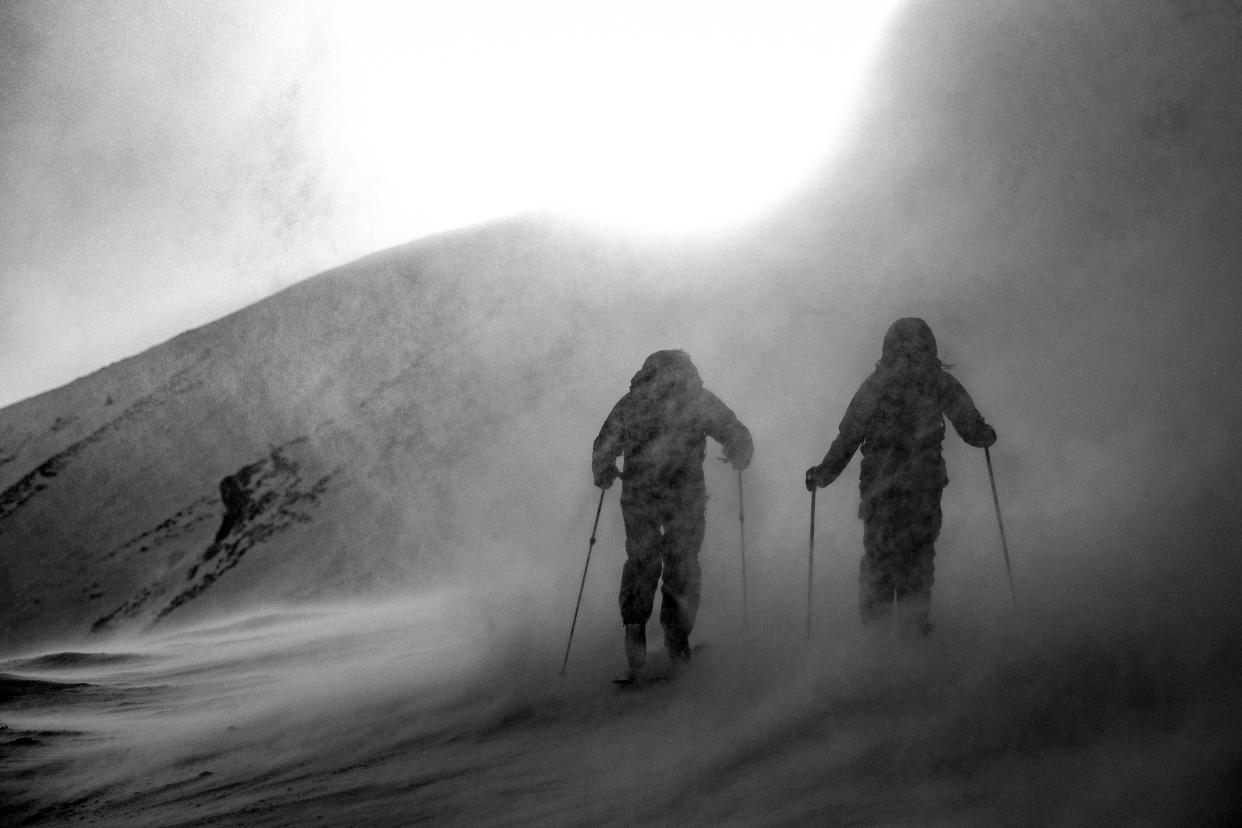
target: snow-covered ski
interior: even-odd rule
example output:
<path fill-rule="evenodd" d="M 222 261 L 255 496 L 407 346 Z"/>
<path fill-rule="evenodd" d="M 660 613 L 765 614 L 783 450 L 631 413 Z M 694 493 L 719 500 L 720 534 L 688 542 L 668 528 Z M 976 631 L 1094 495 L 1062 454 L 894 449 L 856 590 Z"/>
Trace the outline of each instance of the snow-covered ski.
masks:
<path fill-rule="evenodd" d="M 612 679 L 612 683 L 621 688 L 638 688 L 645 684 L 668 681 L 674 678 L 680 673 L 693 668 L 693 661 L 674 667 L 671 663 L 659 672 L 650 673 L 640 680 L 625 675 Z M 695 656 L 708 646 L 702 643 L 692 645 L 691 651 Z"/>
<path fill-rule="evenodd" d="M 645 685 L 669 680 L 673 676 L 664 674 L 659 674 L 655 675 L 649 675 L 639 679 L 628 676 L 622 676 L 612 679 L 612 683 L 620 688 L 634 689 L 638 689 Z"/>

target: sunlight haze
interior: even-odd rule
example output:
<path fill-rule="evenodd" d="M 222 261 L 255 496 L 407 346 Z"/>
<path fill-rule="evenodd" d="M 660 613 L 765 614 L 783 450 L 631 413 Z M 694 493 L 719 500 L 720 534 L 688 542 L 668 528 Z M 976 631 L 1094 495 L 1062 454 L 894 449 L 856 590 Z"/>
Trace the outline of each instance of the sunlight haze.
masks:
<path fill-rule="evenodd" d="M 612 11 L 574 3 L 494 4 L 402 7 L 380 16 L 369 7 L 330 5 L 318 8 L 331 68 L 326 81 L 330 118 L 326 127 L 349 179 L 367 185 L 358 195 L 370 215 L 372 232 L 397 242 L 409 234 L 409 216 L 434 210 L 456 222 L 468 222 L 517 209 L 546 208 L 641 231 L 672 232 L 702 231 L 751 216 L 802 183 L 833 149 L 880 31 L 897 3 L 799 3 L 766 4 L 639 4 Z"/>
<path fill-rule="evenodd" d="M 844 136 L 868 66 L 898 2 L 641 3 L 620 6 L 562 2 L 194 4 L 117 3 L 102 7 L 17 2 L 0 9 L 5 80 L 0 82 L 0 324 L 0 406 L 49 389 L 235 310 L 330 266 L 412 239 L 510 214 L 535 211 L 559 214 L 626 233 L 719 235 L 781 203 L 827 163 Z"/>

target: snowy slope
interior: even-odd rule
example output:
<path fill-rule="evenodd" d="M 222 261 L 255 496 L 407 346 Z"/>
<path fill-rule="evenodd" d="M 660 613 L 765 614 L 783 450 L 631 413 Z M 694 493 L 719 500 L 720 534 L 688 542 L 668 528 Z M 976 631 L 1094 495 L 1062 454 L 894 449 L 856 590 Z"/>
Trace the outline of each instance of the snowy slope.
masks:
<path fill-rule="evenodd" d="M 399 602 L 260 615 L 117 643 L 117 649 L 0 662 L 0 698 L 8 729 L 0 732 L 0 790 L 15 824 L 297 825 L 321 819 L 336 824 L 766 825 L 1227 824 L 1242 809 L 1237 783 L 1239 701 L 1233 691 L 1237 654 L 1211 664 L 1185 651 L 1131 647 L 1119 638 L 1087 640 L 1050 631 L 1012 630 L 993 646 L 951 637 L 917 651 L 850 640 L 818 643 L 814 652 L 746 640 L 704 650 L 690 673 L 642 691 L 617 690 L 606 680 L 606 660 L 581 649 L 566 678 L 557 678 L 557 642 L 536 643 L 513 625 L 512 607 L 482 606 L 468 595 L 443 593 Z"/>
<path fill-rule="evenodd" d="M 546 230 L 501 226 L 468 236 L 445 237 L 381 254 L 303 283 L 263 302 L 50 393 L 6 409 L 0 416 L 1 480 L 0 642 L 9 647 L 36 633 L 74 632 L 158 619 L 200 598 L 252 588 L 267 597 L 312 596 L 379 584 L 417 566 L 421 577 L 435 571 L 436 536 L 454 466 L 477 458 L 518 402 L 520 382 L 555 374 L 567 319 L 527 316 L 521 323 L 521 351 L 504 352 L 502 312 L 517 311 L 543 278 L 536 269 L 553 251 Z"/>
<path fill-rule="evenodd" d="M 1242 591 L 1242 443 L 1239 192 L 1242 97 L 1220 78 L 1238 74 L 1236 9 L 1224 2 L 960 3 L 912 4 L 895 31 L 852 150 L 785 208 L 720 240 L 626 242 L 542 219 L 504 222 L 398 247 L 338 269 L 70 385 L 0 411 L 0 723 L 0 774 L 21 819 L 44 822 L 290 824 L 324 813 L 351 824 L 423 819 L 451 823 L 1228 824 L 1239 812 Z M 615 598 L 624 541 L 613 491 L 605 502 L 567 680 L 557 678 L 596 501 L 587 470 L 591 438 L 645 355 L 661 347 L 686 347 L 707 382 L 756 434 L 756 462 L 746 474 L 749 630 L 742 626 L 736 477 L 710 461 L 704 602 L 696 639 L 712 642 L 697 674 L 650 695 L 617 697 L 605 683 L 621 660 Z M 1010 600 L 983 458 L 950 435 L 930 647 L 913 652 L 861 639 L 854 607 L 859 548 L 855 465 L 818 498 L 813 648 L 802 651 L 808 518 L 802 471 L 823 456 L 850 395 L 874 364 L 885 326 L 904 314 L 928 319 L 950 364 L 1001 437 L 992 451 L 1019 594 Z"/>

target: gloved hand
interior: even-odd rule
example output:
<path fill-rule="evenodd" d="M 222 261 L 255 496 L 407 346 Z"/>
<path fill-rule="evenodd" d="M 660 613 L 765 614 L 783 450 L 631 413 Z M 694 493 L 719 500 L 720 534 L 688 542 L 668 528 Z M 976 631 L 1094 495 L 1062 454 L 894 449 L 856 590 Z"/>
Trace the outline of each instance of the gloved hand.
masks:
<path fill-rule="evenodd" d="M 978 447 L 987 448 L 995 444 L 997 437 L 995 430 L 991 425 L 983 424 L 978 433 Z"/>
<path fill-rule="evenodd" d="M 622 475 L 615 463 L 595 472 L 595 485 L 600 488 L 605 490 L 611 487 L 614 481 Z"/>
<path fill-rule="evenodd" d="M 817 487 L 821 488 L 827 486 L 830 481 L 824 480 L 819 466 L 813 466 L 806 471 L 805 480 L 806 490 L 811 493 Z"/>

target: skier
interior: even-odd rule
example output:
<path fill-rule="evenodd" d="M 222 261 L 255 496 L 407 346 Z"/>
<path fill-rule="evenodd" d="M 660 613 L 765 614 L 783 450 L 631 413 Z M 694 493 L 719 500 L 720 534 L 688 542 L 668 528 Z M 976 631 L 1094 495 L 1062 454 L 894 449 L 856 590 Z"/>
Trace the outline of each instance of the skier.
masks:
<path fill-rule="evenodd" d="M 739 470 L 748 467 L 753 453 L 752 436 L 730 409 L 705 387 L 689 356 L 681 350 L 661 350 L 650 355 L 632 379 L 629 392 L 613 407 L 594 442 L 592 464 L 595 485 L 606 490 L 619 476 L 622 480 L 621 508 L 626 532 L 626 562 L 623 568 L 619 600 L 630 680 L 641 681 L 645 676 L 646 624 L 652 613 L 656 586 L 663 573 L 660 619 L 670 660 L 676 665 L 691 660 L 689 640 L 699 604 L 701 572 L 698 555 L 704 536 L 706 495 L 703 471 L 707 435 L 723 445 L 726 460 Z M 618 455 L 624 456 L 624 472 L 615 466 Z"/>
<path fill-rule="evenodd" d="M 945 415 L 966 444 L 984 449 L 997 441 L 994 429 L 986 423 L 962 385 L 943 368 L 931 328 L 920 318 L 901 318 L 892 324 L 884 336 L 881 359 L 850 401 L 836 437 L 822 462 L 806 471 L 805 482 L 808 491 L 829 485 L 841 474 L 858 448 L 862 453 L 859 517 L 864 521 L 864 552 L 859 570 L 860 610 L 864 626 L 874 629 L 889 618 L 896 604 L 899 632 L 907 638 L 929 634 L 932 628 L 929 618 L 935 542 L 941 529 L 941 494 L 948 480 L 941 452 Z"/>

